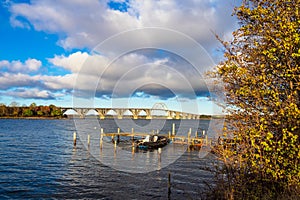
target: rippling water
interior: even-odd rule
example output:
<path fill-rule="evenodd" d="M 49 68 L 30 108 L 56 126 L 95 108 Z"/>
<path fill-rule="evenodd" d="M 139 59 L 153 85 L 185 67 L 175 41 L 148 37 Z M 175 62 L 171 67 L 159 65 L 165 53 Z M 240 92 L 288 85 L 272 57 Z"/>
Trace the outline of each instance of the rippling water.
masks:
<path fill-rule="evenodd" d="M 171 199 L 199 199 L 202 191 L 206 189 L 205 182 L 211 182 L 213 176 L 207 172 L 200 169 L 202 167 L 210 166 L 212 161 L 212 155 L 209 155 L 203 159 L 199 159 L 197 151 L 185 152 L 178 160 L 164 168 L 147 173 L 128 173 L 117 170 L 103 164 L 86 149 L 84 145 L 85 141 L 78 141 L 75 149 L 73 146 L 73 133 L 76 129 L 73 120 L 18 120 L 2 119 L 0 122 L 0 199 L 39 199 L 43 198 L 60 199 L 167 199 L 168 195 L 167 184 L 168 186 L 168 173 L 171 173 Z M 112 131 L 116 131 L 117 126 L 114 120 L 102 120 L 101 125 L 107 132 Z M 171 129 L 172 123 L 179 123 L 179 120 L 170 120 L 163 126 L 163 131 L 167 131 Z M 209 123 L 208 119 L 199 121 L 199 129 L 207 129 Z M 147 120 L 137 120 L 136 122 L 141 127 L 148 125 Z"/>

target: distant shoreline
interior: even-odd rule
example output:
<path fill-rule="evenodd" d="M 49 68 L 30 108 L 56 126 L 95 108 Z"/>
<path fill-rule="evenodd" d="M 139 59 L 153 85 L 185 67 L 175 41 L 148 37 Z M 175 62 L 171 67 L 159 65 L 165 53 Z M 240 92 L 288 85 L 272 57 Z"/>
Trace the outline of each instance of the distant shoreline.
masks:
<path fill-rule="evenodd" d="M 48 120 L 62 120 L 71 119 L 67 117 L 10 117 L 4 116 L 6 117 L 0 117 L 0 121 L 2 119 L 25 119 L 32 120 L 30 119 L 35 120 L 41 119 Z"/>
<path fill-rule="evenodd" d="M 76 117 L 54 117 L 48 116 L 50 117 L 44 116 L 39 116 L 41 117 L 36 116 L 28 117 L 21 117 L 23 116 L 18 117 L 10 116 L 2 116 L 1 118 L 0 116 L 0 120 L 3 119 L 14 119 L 18 120 L 19 119 L 36 120 L 61 120 L 78 119 L 89 119 L 94 118 L 100 119 L 99 117 L 94 117 L 92 116 L 84 118 Z M 220 119 L 225 118 L 225 116 L 215 116 L 211 115 L 213 116 L 204 116 L 197 120 L 203 120 Z M 160 119 L 163 120 L 194 120 L 192 119 L 175 119 L 157 118 L 153 118 L 156 120 Z M 103 120 L 107 119 L 116 119 L 118 118 L 108 117 Z M 131 119 L 133 118 L 127 117 L 122 118 L 125 119 Z M 143 119 L 146 120 L 148 119 Z M 151 120 L 150 118 L 149 120 Z"/>

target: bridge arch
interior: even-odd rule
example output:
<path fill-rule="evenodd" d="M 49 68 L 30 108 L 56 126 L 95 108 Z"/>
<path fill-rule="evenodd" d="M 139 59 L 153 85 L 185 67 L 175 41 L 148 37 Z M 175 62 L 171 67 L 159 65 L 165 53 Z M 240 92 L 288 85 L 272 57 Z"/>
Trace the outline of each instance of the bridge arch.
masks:
<path fill-rule="evenodd" d="M 155 103 L 152 108 L 152 110 L 168 110 L 168 108 L 166 104 L 161 102 L 157 102 L 159 103 Z"/>

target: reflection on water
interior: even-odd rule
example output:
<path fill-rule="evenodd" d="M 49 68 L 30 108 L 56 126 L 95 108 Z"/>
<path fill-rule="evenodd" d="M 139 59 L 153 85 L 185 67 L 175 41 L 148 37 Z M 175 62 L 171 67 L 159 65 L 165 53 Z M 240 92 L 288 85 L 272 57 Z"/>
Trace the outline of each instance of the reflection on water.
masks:
<path fill-rule="evenodd" d="M 115 153 L 113 146 L 101 151 L 95 144 L 99 144 L 99 129 L 92 127 L 86 129 L 91 135 L 91 142 L 90 149 L 87 148 L 86 138 L 81 138 L 77 143 L 76 147 L 73 147 L 72 139 L 75 128 L 73 120 L 0 120 L 0 198 L 18 199 L 39 198 L 102 199 L 167 199 L 168 174 L 170 171 L 172 184 L 171 193 L 171 199 L 181 199 L 185 198 L 198 199 L 201 192 L 205 188 L 205 182 L 211 182 L 212 175 L 199 168 L 212 165 L 212 155 L 200 160 L 197 151 L 186 152 L 172 164 L 164 166 L 164 160 L 177 151 L 186 150 L 183 146 L 168 145 L 162 153 L 160 163 L 157 151 L 149 152 L 133 152 L 129 150 L 118 148 Z M 120 171 L 99 162 L 100 155 L 110 160 L 112 165 L 117 165 L 126 169 L 132 161 L 137 161 L 137 168 L 154 167 L 161 169 L 145 173 L 128 173 Z M 116 132 L 117 128 L 113 120 L 103 120 L 100 125 L 107 132 Z M 199 129 L 206 129 L 210 121 L 200 121 Z M 162 130 L 169 130 L 173 121 L 167 121 Z M 137 120 L 141 129 L 146 122 Z M 126 162 L 120 162 L 123 158 L 126 153 Z M 98 155 L 90 153 L 98 151 Z"/>

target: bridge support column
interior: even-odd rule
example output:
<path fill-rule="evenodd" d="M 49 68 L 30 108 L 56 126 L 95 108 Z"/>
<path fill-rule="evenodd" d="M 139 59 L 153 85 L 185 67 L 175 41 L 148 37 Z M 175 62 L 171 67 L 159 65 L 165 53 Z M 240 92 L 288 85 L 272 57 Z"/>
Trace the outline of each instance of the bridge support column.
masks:
<path fill-rule="evenodd" d="M 175 119 L 180 119 L 180 112 L 175 112 Z"/>
<path fill-rule="evenodd" d="M 167 119 L 173 119 L 173 116 L 174 112 L 169 110 L 168 112 L 167 110 Z"/>
<path fill-rule="evenodd" d="M 146 113 L 146 119 L 152 119 L 151 110 L 152 109 L 144 109 L 144 110 Z"/>
<path fill-rule="evenodd" d="M 80 116 L 80 118 L 84 118 L 86 113 L 87 113 L 89 109 L 83 108 L 73 108 L 73 110 L 75 110 Z"/>
<path fill-rule="evenodd" d="M 133 115 L 133 119 L 138 119 L 138 116 L 141 111 L 142 110 L 136 109 L 129 109 L 129 110 L 132 114 Z"/>
<path fill-rule="evenodd" d="M 117 118 L 119 119 L 123 119 L 123 115 L 126 110 L 122 109 L 115 109 L 117 110 L 113 110 L 117 113 Z"/>
<path fill-rule="evenodd" d="M 101 119 L 105 119 L 105 117 L 107 113 L 109 110 L 110 109 L 96 109 L 97 113 L 98 112 L 100 120 Z"/>

